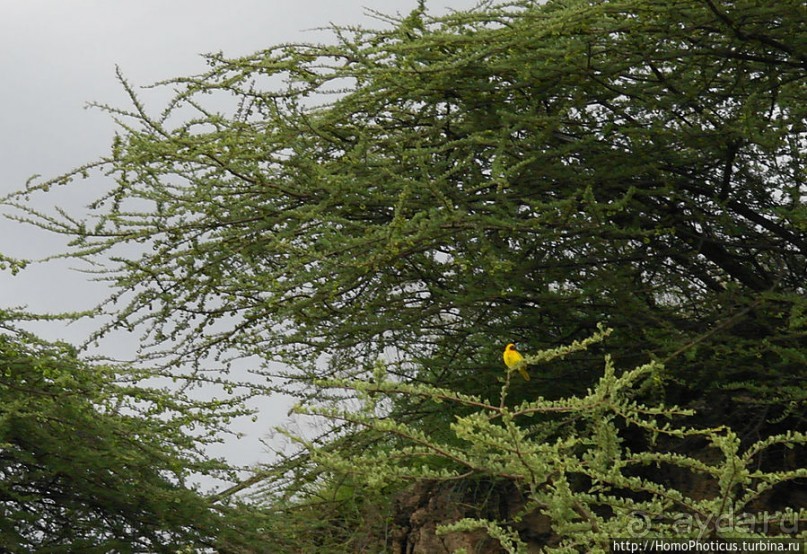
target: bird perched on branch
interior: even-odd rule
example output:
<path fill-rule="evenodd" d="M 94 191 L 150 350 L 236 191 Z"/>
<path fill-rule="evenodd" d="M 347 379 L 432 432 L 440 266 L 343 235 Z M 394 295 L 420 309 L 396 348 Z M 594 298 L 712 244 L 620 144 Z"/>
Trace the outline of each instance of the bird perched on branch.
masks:
<path fill-rule="evenodd" d="M 509 343 L 505 348 L 503 355 L 503 359 L 509 370 L 517 369 L 526 382 L 530 380 L 530 377 L 526 370 L 526 364 L 522 355 L 517 351 L 515 346 L 513 343 Z"/>

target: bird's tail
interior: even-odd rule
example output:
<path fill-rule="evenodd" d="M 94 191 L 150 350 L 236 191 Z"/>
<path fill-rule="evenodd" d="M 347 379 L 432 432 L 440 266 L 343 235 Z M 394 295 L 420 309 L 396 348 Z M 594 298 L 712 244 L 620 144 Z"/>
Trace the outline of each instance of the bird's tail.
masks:
<path fill-rule="evenodd" d="M 526 369 L 526 365 L 521 365 L 518 369 L 519 372 L 522 377 L 525 381 L 529 381 L 530 377 Z"/>

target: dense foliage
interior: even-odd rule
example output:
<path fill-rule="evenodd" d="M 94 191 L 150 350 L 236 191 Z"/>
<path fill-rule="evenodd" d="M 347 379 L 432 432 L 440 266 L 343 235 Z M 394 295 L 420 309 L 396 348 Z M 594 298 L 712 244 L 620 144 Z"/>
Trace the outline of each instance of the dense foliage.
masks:
<path fill-rule="evenodd" d="M 238 411 L 222 402 L 195 403 L 174 392 L 136 384 L 138 373 L 130 368 L 121 376 L 121 368 L 79 361 L 75 348 L 67 345 L 46 343 L 12 327 L 4 321 L 0 341 L 0 548 L 5 552 L 173 552 L 182 546 L 209 543 L 217 532 L 219 523 L 208 500 L 188 480 L 203 475 L 226 475 L 223 463 L 207 460 L 202 447 L 216 438 L 208 433 Z M 188 428 L 210 426 L 207 432 L 189 433 Z"/>
<path fill-rule="evenodd" d="M 518 341 L 527 354 L 584 339 L 603 321 L 615 331 L 605 345 L 577 351 L 535 372 L 530 383 L 508 384 L 508 402 L 582 402 L 602 376 L 602 348 L 608 351 L 618 367 L 642 367 L 653 374 L 636 392 L 645 402 L 687 404 L 727 461 L 752 451 L 761 471 L 795 471 L 798 464 L 775 449 L 804 430 L 807 243 L 804 170 L 807 104 L 807 19 L 801 2 L 734 0 L 560 0 L 544 3 L 522 0 L 432 19 L 422 6 L 384 30 L 336 29 L 332 45 L 284 45 L 238 59 L 210 56 L 208 74 L 172 81 L 177 96 L 160 115 L 151 115 L 127 82 L 132 109 L 107 108 L 122 124 L 110 156 L 50 182 L 32 183 L 25 195 L 68 183 L 97 168 L 114 182 L 95 202 L 91 219 L 37 210 L 18 200 L 26 219 L 74 238 L 72 254 L 98 264 L 115 290 L 107 305 L 116 317 L 100 336 L 119 327 L 143 330 L 145 355 L 175 374 L 208 362 L 256 355 L 291 367 L 282 380 L 265 365 L 266 391 L 294 392 L 305 406 L 326 406 L 336 429 L 298 460 L 299 494 L 311 493 L 333 469 L 317 466 L 317 448 L 344 453 L 408 448 L 391 427 L 336 418 L 349 378 L 427 387 L 385 396 L 383 417 L 426 434 L 422 441 L 464 443 L 451 426 L 477 413 L 467 401 L 445 401 L 429 387 L 477 399 L 486 410 L 501 393 L 501 348 Z M 531 432 L 555 440 L 592 441 L 589 431 L 644 447 L 644 434 L 539 421 Z M 647 432 L 653 425 L 635 421 L 656 411 L 634 412 L 632 422 Z M 537 449 L 536 460 L 561 454 Z M 596 486 L 583 479 L 574 494 Z M 571 441 L 568 456 L 582 456 Z M 689 469 L 712 471 L 683 460 Z"/>
<path fill-rule="evenodd" d="M 435 534 L 444 538 L 439 549 L 425 545 L 423 534 L 414 541 L 418 552 L 452 552 L 461 545 L 470 551 L 530 553 L 529 543 L 542 545 L 544 552 L 611 552 L 615 537 L 709 538 L 806 536 L 807 507 L 791 494 L 793 484 L 807 479 L 807 467 L 766 469 L 765 457 L 786 445 L 791 448 L 807 446 L 807 434 L 788 432 L 746 445 L 729 427 L 695 428 L 685 425 L 692 412 L 672 406 L 650 406 L 637 401 L 642 384 L 656 372 L 652 362 L 628 371 L 617 371 L 611 359 L 606 356 L 600 377 L 587 394 L 554 400 L 541 397 L 513 405 L 508 396 L 516 385 L 506 377 L 499 398 L 487 399 L 426 385 L 385 381 L 381 372 L 376 382 L 335 380 L 322 383 L 335 389 L 356 391 L 361 405 L 340 408 L 301 406 L 300 412 L 351 423 L 369 433 L 397 438 L 398 447 L 338 450 L 309 447 L 317 467 L 357 479 L 372 489 L 400 490 L 408 482 L 444 482 L 431 494 L 455 499 L 440 512 L 427 514 L 436 521 Z M 422 396 L 448 406 L 467 409 L 467 415 L 456 417 L 446 437 L 388 417 L 379 397 Z M 603 339 L 610 331 L 605 329 L 588 339 L 527 357 L 531 363 L 550 364 Z M 482 492 L 471 495 L 456 494 L 462 481 L 477 482 Z M 469 543 L 462 534 L 482 529 L 486 532 Z M 496 506 L 503 498 L 506 509 Z M 510 484 L 502 495 L 502 483 Z"/>

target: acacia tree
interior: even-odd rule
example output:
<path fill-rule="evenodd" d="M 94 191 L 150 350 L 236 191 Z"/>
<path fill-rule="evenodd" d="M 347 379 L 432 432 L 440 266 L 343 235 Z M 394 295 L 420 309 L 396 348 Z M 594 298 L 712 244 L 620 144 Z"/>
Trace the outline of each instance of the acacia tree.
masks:
<path fill-rule="evenodd" d="M 31 213 L 40 224 L 75 237 L 73 254 L 97 261 L 120 244 L 141 242 L 152 246 L 139 256 L 113 257 L 105 275 L 118 290 L 117 325 L 143 325 L 172 361 L 197 360 L 210 352 L 229 351 L 307 362 L 328 353 L 332 367 L 353 367 L 392 346 L 409 364 L 399 371 L 408 375 L 445 364 L 423 363 L 426 359 L 454 360 L 456 376 L 488 359 L 506 337 L 538 346 L 575 336 L 605 317 L 625 334 L 626 351 L 662 356 L 753 302 L 737 327 L 707 343 L 716 357 L 727 347 L 733 358 L 762 356 L 787 386 L 789 340 L 802 329 L 804 88 L 803 13 L 795 3 L 685 2 L 675 6 L 610 1 L 536 4 L 522 1 L 431 21 L 419 9 L 387 31 L 337 30 L 337 45 L 282 46 L 239 59 L 209 56 L 210 73 L 169 83 L 180 91 L 161 116 L 150 116 L 127 83 L 134 109 L 106 108 L 122 121 L 111 156 L 51 182 L 31 185 L 26 194 L 70 181 L 95 166 L 105 169 L 115 185 L 92 205 L 96 217 L 88 221 Z M 231 114 L 207 112 L 203 102 L 210 93 L 236 98 L 237 108 Z M 274 77 L 284 77 L 286 87 L 265 88 Z M 340 92 L 324 105 L 324 92 Z"/>
<path fill-rule="evenodd" d="M 224 522 L 208 501 L 189 481 L 194 475 L 227 476 L 225 464 L 206 458 L 202 446 L 216 437 L 209 432 L 240 411 L 224 402 L 195 403 L 174 392 L 136 384 L 138 372 L 78 360 L 76 349 L 63 343 L 49 344 L 10 326 L 8 314 L 4 314 L 0 339 L 0 543 L 4 552 L 175 552 L 180 548 L 210 544 Z M 201 426 L 210 426 L 207 432 L 199 433 Z M 197 433 L 189 433 L 190 426 L 197 426 Z"/>
<path fill-rule="evenodd" d="M 333 45 L 283 45 L 237 59 L 209 55 L 210 72 L 165 83 L 178 89 L 175 99 L 158 115 L 151 115 L 127 81 L 131 108 L 104 107 L 122 123 L 110 156 L 67 175 L 28 187 L 26 194 L 69 183 L 90 170 L 101 169 L 111 182 L 94 204 L 91 219 L 37 212 L 21 201 L 22 218 L 75 238 L 71 255 L 106 264 L 101 275 L 112 283 L 115 320 L 101 334 L 118 326 L 141 328 L 150 358 L 161 358 L 168 369 L 197 364 L 209 357 L 257 356 L 288 363 L 294 391 L 305 399 L 329 397 L 315 377 L 369 376 L 378 356 L 390 358 L 385 370 L 403 382 L 422 382 L 489 397 L 497 395 L 501 347 L 516 340 L 529 352 L 588 336 L 601 320 L 616 330 L 607 346 L 621 367 L 662 360 L 649 393 L 698 406 L 704 423 L 736 423 L 742 441 L 753 441 L 771 432 L 804 428 L 805 238 L 804 169 L 807 52 L 803 6 L 794 0 L 762 4 L 748 0 L 687 0 L 670 4 L 629 0 L 535 2 L 522 0 L 431 19 L 421 7 L 383 30 L 335 29 Z M 601 357 L 579 352 L 511 393 L 512 400 L 581 393 L 598 377 Z M 446 429 L 446 411 L 466 408 L 406 397 L 393 408 L 402 418 L 429 420 L 429 429 Z M 231 101 L 231 111 L 212 111 L 210 97 Z M 120 246 L 146 244 L 137 254 Z"/>
<path fill-rule="evenodd" d="M 314 374 L 316 357 L 327 354 L 331 371 L 362 371 L 392 348 L 402 363 L 392 369 L 403 377 L 459 384 L 485 380 L 475 368 L 490 364 L 505 340 L 520 340 L 534 349 L 584 335 L 603 319 L 619 331 L 622 356 L 665 358 L 717 326 L 721 330 L 698 342 L 698 363 L 685 375 L 669 375 L 695 388 L 744 381 L 755 393 L 763 381 L 786 397 L 801 401 L 804 261 L 804 29 L 797 2 L 683 2 L 674 6 L 610 1 L 536 4 L 524 1 L 431 20 L 419 9 L 386 31 L 336 30 L 337 44 L 281 46 L 239 59 L 209 56 L 210 73 L 169 83 L 179 91 L 162 115 L 151 117 L 128 83 L 133 109 L 106 108 L 122 122 L 111 156 L 51 182 L 31 186 L 26 194 L 70 181 L 94 167 L 104 168 L 115 184 L 94 203 L 95 218 L 85 221 L 30 212 L 40 225 L 75 237 L 73 255 L 111 262 L 103 275 L 117 288 L 114 326 L 144 327 L 153 348 L 170 362 L 194 362 L 220 352 L 276 358 Z M 203 106 L 207 94 L 236 99 L 233 113 L 212 113 Z M 117 245 L 148 243 L 142 254 L 113 257 Z M 278 76 L 287 85 L 266 88 Z"/>

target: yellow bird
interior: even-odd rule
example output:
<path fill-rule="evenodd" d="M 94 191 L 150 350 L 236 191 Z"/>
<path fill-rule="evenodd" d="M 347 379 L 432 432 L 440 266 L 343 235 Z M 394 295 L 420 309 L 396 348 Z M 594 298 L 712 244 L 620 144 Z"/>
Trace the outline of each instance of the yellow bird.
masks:
<path fill-rule="evenodd" d="M 530 380 L 529 375 L 526 370 L 526 364 L 522 355 L 517 351 L 515 346 L 513 343 L 509 343 L 505 348 L 503 355 L 504 362 L 510 370 L 517 369 L 526 382 Z"/>

